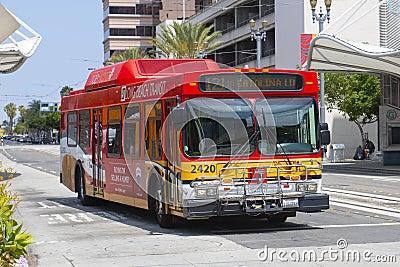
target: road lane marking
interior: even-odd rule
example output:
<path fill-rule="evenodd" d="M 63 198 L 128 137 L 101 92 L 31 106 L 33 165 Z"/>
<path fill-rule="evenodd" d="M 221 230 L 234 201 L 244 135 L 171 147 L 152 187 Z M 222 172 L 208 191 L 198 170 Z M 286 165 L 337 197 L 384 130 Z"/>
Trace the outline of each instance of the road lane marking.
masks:
<path fill-rule="evenodd" d="M 390 181 L 394 182 L 392 181 L 400 182 L 400 178 L 393 178 L 395 177 L 399 177 L 400 175 L 400 171 L 398 176 L 391 175 L 387 175 L 383 176 L 384 175 L 379 176 L 367 175 L 347 174 L 331 173 L 323 173 L 323 175 L 335 176 L 350 177 L 361 178 L 375 180 Z"/>
<path fill-rule="evenodd" d="M 399 197 L 395 197 L 389 196 L 379 195 L 361 192 L 354 191 L 348 190 L 344 190 L 331 188 L 327 188 L 323 187 L 322 190 L 327 192 L 338 193 L 347 194 L 357 196 L 373 198 L 378 199 L 395 201 L 400 202 L 400 198 Z"/>
<path fill-rule="evenodd" d="M 386 226 L 399 226 L 400 224 L 400 222 L 394 222 L 392 223 L 389 222 L 385 223 L 380 223 L 362 224 L 353 224 L 335 225 L 316 225 L 312 227 L 327 228 L 339 228 L 356 227 L 369 227 Z"/>
<path fill-rule="evenodd" d="M 375 205 L 371 205 L 354 201 L 346 201 L 346 203 L 340 202 L 336 200 L 330 200 L 330 204 L 334 206 L 337 206 L 354 210 L 364 211 L 369 213 L 382 215 L 391 217 L 400 218 L 400 210 L 396 210 L 384 207 L 377 206 Z M 350 202 L 352 204 L 347 204 Z"/>

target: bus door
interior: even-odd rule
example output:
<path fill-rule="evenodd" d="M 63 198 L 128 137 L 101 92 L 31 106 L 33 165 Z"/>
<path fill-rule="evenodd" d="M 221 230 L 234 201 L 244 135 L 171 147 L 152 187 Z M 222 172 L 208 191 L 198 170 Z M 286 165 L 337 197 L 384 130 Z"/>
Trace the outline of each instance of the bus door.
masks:
<path fill-rule="evenodd" d="M 166 139 L 165 137 L 166 143 L 167 171 L 169 179 L 168 188 L 169 195 L 168 200 L 170 204 L 177 208 L 182 207 L 182 173 L 180 152 L 179 145 L 179 131 L 174 130 L 173 123 L 172 119 L 167 124 Z M 176 105 L 176 99 L 172 100 L 167 100 L 165 105 L 166 109 L 166 117 Z"/>
<path fill-rule="evenodd" d="M 94 190 L 95 194 L 100 194 L 104 195 L 103 188 L 104 188 L 104 184 L 102 166 L 102 113 L 101 109 L 93 110 L 93 123 L 94 127 L 93 136 L 92 140 L 93 140 L 92 150 L 93 168 L 93 182 Z"/>

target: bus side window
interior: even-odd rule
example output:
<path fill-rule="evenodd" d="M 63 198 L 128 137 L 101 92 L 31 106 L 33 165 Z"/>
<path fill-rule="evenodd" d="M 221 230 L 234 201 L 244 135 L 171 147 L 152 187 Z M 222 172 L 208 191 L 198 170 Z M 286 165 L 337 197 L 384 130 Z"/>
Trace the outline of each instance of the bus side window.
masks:
<path fill-rule="evenodd" d="M 90 111 L 88 110 L 84 110 L 79 112 L 79 144 L 83 147 L 90 147 Z"/>
<path fill-rule="evenodd" d="M 146 113 L 147 117 L 146 122 L 145 132 L 146 144 L 146 148 L 147 154 L 150 159 L 161 159 L 162 153 L 161 141 L 162 119 L 162 105 L 160 100 L 158 102 L 145 105 Z"/>
<path fill-rule="evenodd" d="M 110 107 L 108 111 L 108 123 L 107 134 L 108 146 L 107 151 L 108 149 L 108 155 L 111 157 L 120 157 L 121 155 L 122 136 L 121 133 L 121 107 L 119 106 L 117 107 Z"/>
<path fill-rule="evenodd" d="M 126 156 L 137 158 L 139 157 L 140 139 L 139 140 L 140 132 L 140 105 L 129 105 L 125 111 L 124 126 L 124 152 Z"/>
<path fill-rule="evenodd" d="M 68 146 L 76 146 L 77 144 L 77 116 L 76 112 L 69 112 L 67 116 L 67 142 Z"/>

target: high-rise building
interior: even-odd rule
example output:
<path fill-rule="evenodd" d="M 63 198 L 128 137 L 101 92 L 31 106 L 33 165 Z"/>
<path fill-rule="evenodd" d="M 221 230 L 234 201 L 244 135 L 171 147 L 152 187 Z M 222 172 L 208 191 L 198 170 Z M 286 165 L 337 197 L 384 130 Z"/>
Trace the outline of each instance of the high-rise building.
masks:
<path fill-rule="evenodd" d="M 104 62 L 114 53 L 135 47 L 141 48 L 144 50 L 149 50 L 153 48 L 152 39 L 156 34 L 156 26 L 161 22 L 168 19 L 173 20 L 191 16 L 195 13 L 195 3 L 205 1 L 197 0 L 107 0 L 102 0 L 103 4 L 103 17 L 104 39 L 103 43 L 104 49 Z"/>

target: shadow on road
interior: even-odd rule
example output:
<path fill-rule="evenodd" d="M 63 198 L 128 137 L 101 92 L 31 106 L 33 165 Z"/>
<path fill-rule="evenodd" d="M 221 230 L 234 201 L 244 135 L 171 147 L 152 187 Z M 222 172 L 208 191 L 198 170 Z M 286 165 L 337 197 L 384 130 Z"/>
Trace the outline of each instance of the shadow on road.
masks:
<path fill-rule="evenodd" d="M 297 224 L 292 222 L 288 222 L 277 224 L 269 223 L 267 218 L 259 216 L 242 216 L 214 217 L 209 219 L 197 220 L 187 220 L 179 217 L 175 217 L 175 226 L 171 229 L 165 229 L 160 227 L 155 219 L 155 215 L 148 211 L 141 209 L 117 203 L 100 200 L 97 206 L 82 206 L 77 198 L 48 198 L 48 200 L 61 205 L 82 211 L 89 214 L 92 218 L 98 216 L 102 218 L 111 220 L 131 226 L 140 228 L 149 232 L 149 235 L 166 234 L 172 234 L 184 236 L 209 235 L 210 234 L 227 235 L 246 234 L 253 233 L 270 232 L 319 229 L 318 227 L 314 227 L 304 224 Z"/>

